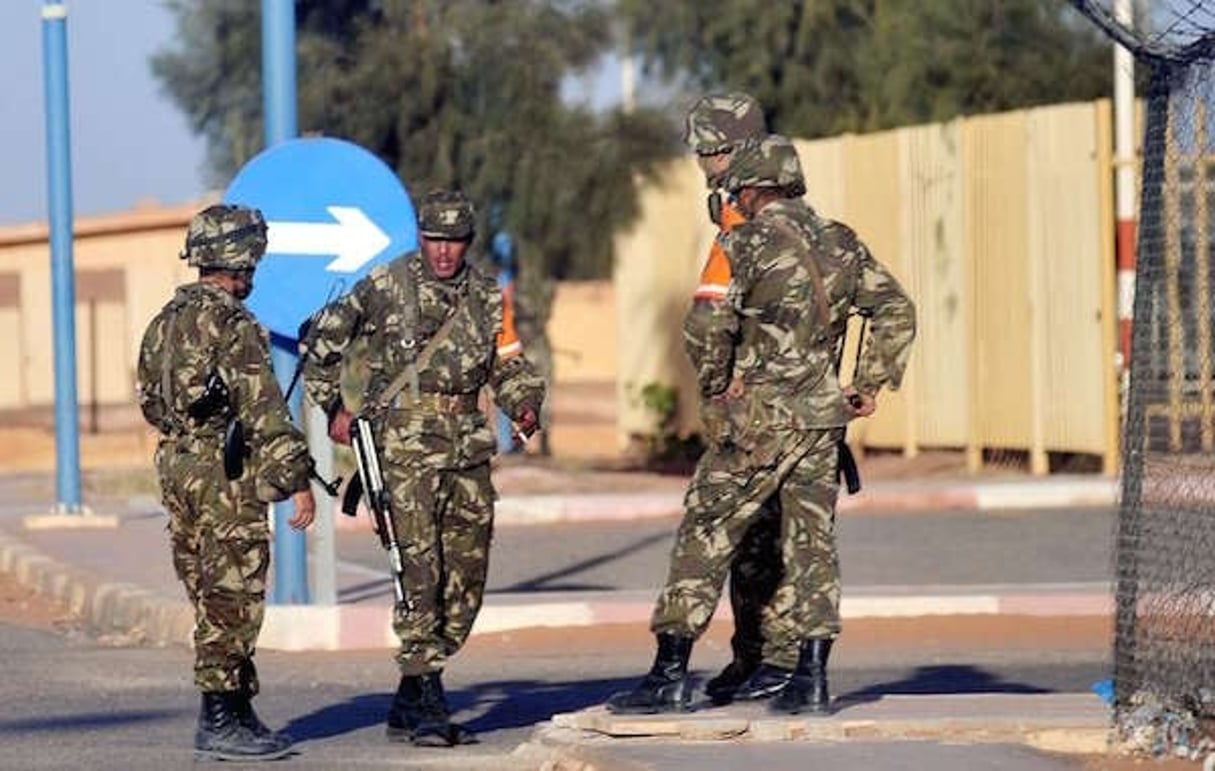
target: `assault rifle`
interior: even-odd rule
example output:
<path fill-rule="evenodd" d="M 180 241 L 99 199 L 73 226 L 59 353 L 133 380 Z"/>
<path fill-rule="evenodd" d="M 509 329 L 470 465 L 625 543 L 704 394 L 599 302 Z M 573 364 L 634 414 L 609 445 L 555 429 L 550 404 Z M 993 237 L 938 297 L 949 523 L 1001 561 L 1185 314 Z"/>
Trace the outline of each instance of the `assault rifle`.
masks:
<path fill-rule="evenodd" d="M 411 609 L 404 581 L 403 557 L 392 515 L 390 497 L 385 487 L 378 453 L 369 419 L 355 416 L 351 424 L 351 445 L 354 452 L 358 473 L 348 486 L 341 505 L 342 512 L 350 516 L 356 516 L 359 498 L 365 497 L 373 519 L 373 524 L 382 545 L 389 555 L 390 568 L 397 606 L 406 610 Z"/>

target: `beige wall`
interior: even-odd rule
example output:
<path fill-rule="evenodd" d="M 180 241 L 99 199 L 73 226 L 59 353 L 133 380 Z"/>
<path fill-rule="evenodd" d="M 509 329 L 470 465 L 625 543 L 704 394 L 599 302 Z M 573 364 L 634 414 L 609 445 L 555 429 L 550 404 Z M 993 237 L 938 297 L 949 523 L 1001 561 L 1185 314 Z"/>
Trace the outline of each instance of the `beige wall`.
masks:
<path fill-rule="evenodd" d="M 615 337 L 615 292 L 611 281 L 561 282 L 557 288 L 548 329 L 553 355 L 555 380 L 561 383 L 613 382 L 616 378 L 618 355 Z"/>
<path fill-rule="evenodd" d="M 1109 106 L 1101 102 L 1050 107 L 870 134 L 796 143 L 808 177 L 808 201 L 824 214 L 851 224 L 879 258 L 899 277 L 918 305 L 919 336 L 902 391 L 881 396 L 878 415 L 851 427 L 850 438 L 855 443 L 916 453 L 920 447 L 966 448 L 975 467 L 984 449 L 1026 449 L 1036 471 L 1044 472 L 1050 450 L 1102 454 L 1111 473 L 1115 465 L 1117 408 L 1114 372 Z M 679 347 L 679 324 L 711 235 L 703 214 L 703 187 L 692 159 L 673 162 L 660 183 L 644 190 L 642 221 L 618 240 L 616 282 L 619 302 L 621 442 L 632 431 L 653 430 L 643 409 L 628 398 L 627 384 L 664 383 L 692 395 L 693 382 Z M 681 413 L 683 431 L 697 427 L 692 404 Z M 844 381 L 850 377 L 851 353 L 845 356 Z"/>
<path fill-rule="evenodd" d="M 78 397 L 81 405 L 119 406 L 133 403 L 135 368 L 139 342 L 144 326 L 171 294 L 173 286 L 187 279 L 191 272 L 176 257 L 192 207 L 131 212 L 116 216 L 80 220 L 74 237 L 76 353 Z M 45 225 L 0 228 L 0 276 L 13 276 L 18 287 L 15 305 L 0 309 L 0 336 L 6 361 L 14 363 L 4 388 L 0 389 L 0 411 L 51 406 L 54 398 L 51 265 Z"/>
<path fill-rule="evenodd" d="M 188 221 L 198 206 L 131 212 L 110 217 L 79 219 L 74 240 L 78 397 L 81 405 L 132 406 L 136 361 L 143 330 L 179 284 L 192 280 L 195 272 L 177 257 Z M 45 225 L 0 228 L 0 361 L 11 363 L 8 376 L 0 379 L 0 411 L 48 408 L 54 400 L 50 260 Z M 556 293 L 550 330 L 556 373 L 561 382 L 610 382 L 616 380 L 617 352 L 615 341 L 615 293 L 610 281 L 561 283 Z"/>

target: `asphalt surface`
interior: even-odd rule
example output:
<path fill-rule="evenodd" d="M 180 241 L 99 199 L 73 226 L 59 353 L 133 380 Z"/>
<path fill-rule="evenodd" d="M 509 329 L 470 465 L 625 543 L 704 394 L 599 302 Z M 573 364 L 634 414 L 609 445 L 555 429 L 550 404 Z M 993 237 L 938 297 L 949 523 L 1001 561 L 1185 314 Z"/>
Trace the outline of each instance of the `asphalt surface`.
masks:
<path fill-rule="evenodd" d="M 841 516 L 838 521 L 841 569 L 845 587 L 961 586 L 1059 584 L 1108 584 L 1111 573 L 1111 544 L 1115 512 L 1107 507 L 1039 510 L 870 513 Z M 497 527 L 494 537 L 487 588 L 488 593 L 656 590 L 664 579 L 678 518 L 664 518 L 629 522 L 593 522 Z M 386 556 L 371 533 L 347 532 L 337 534 L 338 559 L 364 568 L 369 581 L 359 592 L 390 595 L 390 584 L 375 577 L 386 569 Z"/>
<path fill-rule="evenodd" d="M 653 647 L 643 619 L 664 576 L 677 518 L 649 512 L 631 520 L 613 498 L 613 520 L 540 521 L 506 517 L 497 525 L 482 628 L 448 670 L 452 705 L 486 740 L 475 748 L 427 756 L 384 745 L 381 724 L 396 679 L 390 652 L 381 641 L 389 593 L 385 555 L 369 531 L 337 531 L 340 613 L 323 617 L 340 628 L 340 652 L 263 647 L 259 659 L 267 689 L 260 702 L 267 720 L 297 735 L 305 752 L 287 762 L 301 767 L 542 768 L 545 761 L 519 752 L 556 752 L 548 742 L 563 730 L 555 717 L 584 714 L 614 691 L 630 687 L 649 665 Z M 815 743 L 717 742 L 710 749 L 676 739 L 606 740 L 584 730 L 560 748 L 560 758 L 598 757 L 587 768 L 943 768 L 1059 769 L 1061 760 L 1014 744 L 1026 725 L 1102 733 L 1105 710 L 1088 688 L 1108 674 L 1108 611 L 1091 606 L 1069 619 L 1066 598 L 1052 611 L 989 602 L 972 616 L 933 616 L 943 611 L 912 603 L 908 618 L 886 619 L 873 608 L 846 622 L 846 638 L 832 661 L 833 690 L 845 706 L 836 725 L 873 725 L 887 732 L 884 742 L 848 739 L 845 746 Z M 890 499 L 917 505 L 841 512 L 839 525 L 846 600 L 859 594 L 884 595 L 886 611 L 916 596 L 973 592 L 1039 597 L 1049 589 L 1108 598 L 1113 511 L 1110 506 L 1074 505 L 1012 510 L 944 482 L 913 497 L 889 487 Z M 188 749 L 195 708 L 186 646 L 108 649 L 88 642 L 47 638 L 1 627 L 0 655 L 13 672 L 0 688 L 0 737 L 5 745 L 0 768 L 174 768 L 191 763 Z M 147 492 L 116 490 L 95 501 L 118 525 L 100 529 L 22 529 L 23 517 L 46 512 L 41 483 L 25 485 L 0 484 L 0 559 L 62 597 L 89 596 L 90 613 L 114 631 L 105 640 L 127 644 L 144 638 L 120 630 L 156 619 L 136 609 L 148 604 L 179 609 L 184 601 L 168 557 L 164 514 Z M 700 684 L 728 660 L 729 621 L 719 618 L 693 655 L 694 679 Z M 953 728 L 961 720 L 987 737 L 987 720 L 1008 739 L 955 750 Z M 321 616 L 284 614 L 275 622 L 310 638 L 319 636 Z M 1070 483 L 1051 480 L 1052 487 L 1003 487 L 1000 500 L 1026 500 L 1035 490 L 1070 494 Z M 542 630 L 527 627 L 538 608 L 561 622 Z M 730 717 L 732 707 L 695 714 L 708 725 Z M 560 614 L 546 604 L 568 596 Z M 931 739 L 904 748 L 901 738 Z"/>

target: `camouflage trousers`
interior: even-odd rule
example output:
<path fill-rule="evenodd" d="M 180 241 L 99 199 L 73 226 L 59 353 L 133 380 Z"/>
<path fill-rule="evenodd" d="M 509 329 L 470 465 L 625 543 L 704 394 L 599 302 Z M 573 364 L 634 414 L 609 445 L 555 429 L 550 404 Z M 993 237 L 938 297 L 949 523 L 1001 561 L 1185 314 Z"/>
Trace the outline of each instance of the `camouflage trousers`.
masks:
<path fill-rule="evenodd" d="M 256 694 L 259 685 L 252 659 L 263 620 L 270 551 L 266 503 L 256 500 L 252 478 L 233 484 L 224 477 L 217 439 L 214 448 L 200 442 L 194 447 L 187 441 L 161 443 L 156 458 L 164 506 L 168 512 L 173 565 L 195 610 L 194 649 L 194 681 L 200 692 L 233 691 L 243 687 Z"/>
<path fill-rule="evenodd" d="M 781 532 L 782 518 L 778 495 L 765 502 L 744 534 L 729 569 L 729 597 L 735 630 L 730 643 L 735 658 L 746 660 L 762 659 L 774 665 L 790 669 L 796 667 L 799 651 L 797 647 L 778 648 L 763 638 L 763 615 L 773 598 L 784 572 L 781 550 Z"/>
<path fill-rule="evenodd" d="M 835 531 L 837 441 L 844 436 L 842 429 L 778 433 L 771 438 L 782 446 L 771 461 L 761 466 L 748 465 L 745 455 L 733 449 L 707 454 L 697 467 L 685 499 L 685 514 L 676 535 L 667 580 L 652 615 L 651 628 L 655 633 L 670 633 L 698 638 L 708 626 L 718 602 L 730 566 L 747 537 L 748 529 L 763 519 L 765 511 L 779 512 L 782 574 L 760 616 L 765 662 L 788 667 L 787 656 L 805 639 L 837 636 L 840 627 L 838 611 L 840 588 Z"/>
<path fill-rule="evenodd" d="M 403 675 L 414 675 L 443 670 L 446 660 L 457 652 L 466 641 L 481 606 L 488 566 L 495 498 L 488 462 L 466 469 L 441 469 L 425 466 L 388 463 L 384 466 L 385 484 L 391 491 L 395 525 L 402 546 L 406 589 L 410 608 L 394 612 L 393 628 L 401 643 L 395 658 Z"/>

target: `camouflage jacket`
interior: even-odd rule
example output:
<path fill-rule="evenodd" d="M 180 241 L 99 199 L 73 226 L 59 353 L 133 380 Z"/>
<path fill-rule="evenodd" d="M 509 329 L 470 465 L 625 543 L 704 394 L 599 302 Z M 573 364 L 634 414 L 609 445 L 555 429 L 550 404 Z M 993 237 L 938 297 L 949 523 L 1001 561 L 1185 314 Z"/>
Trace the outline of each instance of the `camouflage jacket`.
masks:
<path fill-rule="evenodd" d="M 281 500 L 307 488 L 313 463 L 304 436 L 294 424 L 271 367 L 266 333 L 241 302 L 229 292 L 210 284 L 199 282 L 180 287 L 173 298 L 151 321 L 143 337 L 138 360 L 138 399 L 144 418 L 162 434 L 162 443 L 203 455 L 216 464 L 207 471 L 221 474 L 223 432 L 230 418 L 241 419 L 250 455 L 244 474 L 255 478 L 258 498 L 265 501 Z M 228 388 L 229 402 L 201 421 L 190 416 L 189 407 L 201 398 L 209 375 L 214 371 Z"/>
<path fill-rule="evenodd" d="M 302 345 L 303 371 L 308 394 L 331 415 L 341 404 L 342 365 L 352 344 L 365 343 L 366 382 L 360 402 L 363 412 L 380 412 L 393 405 L 384 404 L 386 391 L 427 346 L 452 313 L 457 314 L 448 334 L 438 342 L 427 364 L 418 370 L 419 391 L 424 394 L 462 394 L 474 397 L 488 384 L 497 403 L 512 419 L 518 420 L 527 407 L 539 413 L 544 396 L 544 384 L 524 356 L 513 326 L 512 313 L 494 279 L 467 265 L 449 281 L 433 277 L 420 254 L 412 253 L 375 268 L 344 296 L 320 311 Z M 381 415 L 411 446 L 419 436 L 427 436 L 427 446 L 419 449 L 434 465 L 459 467 L 479 462 L 491 455 L 494 441 L 482 415 L 413 414 L 402 408 Z M 416 302 L 416 329 L 408 330 L 406 305 Z M 406 384 L 400 395 L 408 397 L 410 389 Z"/>
<path fill-rule="evenodd" d="M 850 418 L 836 373 L 837 356 L 852 308 L 871 313 L 868 341 L 852 383 L 859 391 L 874 395 L 882 387 L 898 389 L 904 374 L 915 335 L 914 305 L 897 281 L 847 226 L 821 217 L 800 199 L 783 199 L 766 205 L 753 219 L 728 233 L 725 244 L 732 266 L 731 304 L 739 317 L 731 371 L 746 387 L 732 423 L 761 431 L 770 428 L 828 428 L 846 425 Z M 829 306 L 824 314 L 815 278 L 816 271 Z"/>

